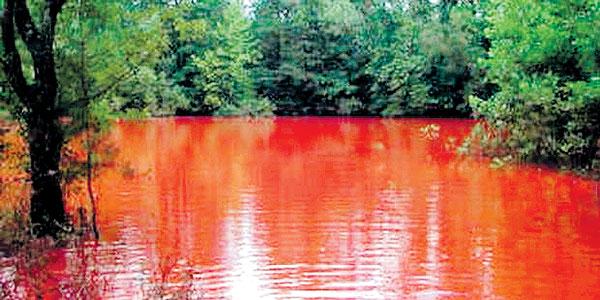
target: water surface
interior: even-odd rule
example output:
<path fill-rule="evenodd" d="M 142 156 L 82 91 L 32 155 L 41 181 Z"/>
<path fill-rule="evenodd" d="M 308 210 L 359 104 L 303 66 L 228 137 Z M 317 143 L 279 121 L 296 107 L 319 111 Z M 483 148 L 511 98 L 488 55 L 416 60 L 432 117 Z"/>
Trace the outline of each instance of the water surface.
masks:
<path fill-rule="evenodd" d="M 100 171 L 94 187 L 98 193 L 98 224 L 102 240 L 54 251 L 39 273 L 47 274 L 42 284 L 49 298 L 76 296 L 107 298 L 304 299 L 403 299 L 490 298 L 559 298 L 591 299 L 600 297 L 600 208 L 597 183 L 531 165 L 492 170 L 487 159 L 457 157 L 452 150 L 452 138 L 462 138 L 473 125 L 472 121 L 425 119 L 388 120 L 372 118 L 279 118 L 264 120 L 195 118 L 180 118 L 117 123 L 109 139 L 118 151 L 112 166 Z M 429 124 L 440 125 L 439 135 L 425 136 L 420 129 Z"/>

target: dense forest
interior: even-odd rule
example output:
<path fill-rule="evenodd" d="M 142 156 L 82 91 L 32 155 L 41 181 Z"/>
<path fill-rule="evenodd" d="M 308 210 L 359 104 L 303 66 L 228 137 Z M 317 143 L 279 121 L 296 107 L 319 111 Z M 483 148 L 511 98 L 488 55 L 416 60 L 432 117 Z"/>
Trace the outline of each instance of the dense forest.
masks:
<path fill-rule="evenodd" d="M 484 120 L 474 131 L 470 141 L 481 142 L 489 154 L 505 160 L 534 161 L 584 171 L 597 171 L 600 167 L 600 36 L 595 29 L 600 27 L 600 0 L 537 1 L 515 0 L 438 0 L 259 0 L 243 2 L 239 0 L 112 1 L 88 0 L 4 0 L 2 20 L 3 71 L 0 75 L 0 114 L 20 121 L 28 133 L 33 173 L 54 173 L 63 143 L 75 134 L 90 128 L 96 129 L 112 117 L 131 118 L 176 115 L 260 116 L 279 115 L 307 115 L 472 117 Z M 32 183 L 45 193 L 56 193 L 60 174 L 53 178 L 43 175 Z M 50 157 L 55 163 L 35 164 Z"/>

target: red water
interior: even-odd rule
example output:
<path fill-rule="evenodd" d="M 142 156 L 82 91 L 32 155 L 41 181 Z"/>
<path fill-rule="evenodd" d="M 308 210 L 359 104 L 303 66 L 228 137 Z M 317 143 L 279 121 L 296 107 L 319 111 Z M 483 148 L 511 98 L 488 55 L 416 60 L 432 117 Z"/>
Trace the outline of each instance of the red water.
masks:
<path fill-rule="evenodd" d="M 598 183 L 531 166 L 490 169 L 487 159 L 458 157 L 450 149 L 449 137 L 463 137 L 474 123 L 463 120 L 389 120 L 370 118 L 280 118 L 264 120 L 190 118 L 118 123 L 110 137 L 119 151 L 113 167 L 101 171 L 94 185 L 99 194 L 98 221 L 101 241 L 53 251 L 38 273 L 47 273 L 42 286 L 47 298 L 151 298 L 304 299 L 308 298 L 347 299 L 527 298 L 600 299 L 600 205 Z M 439 135 L 425 137 L 420 129 L 429 124 L 440 125 Z"/>

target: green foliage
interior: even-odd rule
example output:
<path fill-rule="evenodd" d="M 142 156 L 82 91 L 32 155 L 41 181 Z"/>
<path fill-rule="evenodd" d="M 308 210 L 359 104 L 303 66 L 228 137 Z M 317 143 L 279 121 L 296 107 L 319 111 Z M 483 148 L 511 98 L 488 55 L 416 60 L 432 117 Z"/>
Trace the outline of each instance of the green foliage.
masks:
<path fill-rule="evenodd" d="M 600 137 L 600 47 L 598 35 L 592 30 L 600 25 L 600 4 L 596 1 L 537 1 L 510 0 L 506 1 L 492 1 L 488 19 L 490 26 L 485 32 L 492 44 L 488 59 L 482 63 L 488 69 L 489 79 L 499 86 L 499 91 L 487 100 L 472 96 L 470 101 L 476 112 L 486 119 L 490 129 L 485 133 L 491 137 L 487 142 L 492 151 L 508 151 L 516 154 L 517 158 L 526 160 L 551 163 L 559 166 L 586 170 L 598 168 L 598 141 Z"/>
<path fill-rule="evenodd" d="M 163 20 L 170 39 L 170 45 L 158 67 L 164 71 L 168 80 L 174 83 L 188 100 L 189 105 L 177 106 L 179 112 L 195 114 L 215 114 L 219 115 L 240 114 L 260 115 L 271 114 L 272 105 L 256 95 L 256 91 L 251 71 L 260 54 L 257 50 L 256 40 L 251 30 L 251 22 L 244 14 L 241 1 L 234 0 L 230 1 L 211 1 L 200 3 L 181 3 L 167 7 Z"/>
<path fill-rule="evenodd" d="M 403 16 L 396 16 L 394 21 L 397 28 L 392 36 L 388 37 L 388 40 L 381 44 L 375 49 L 373 57 L 367 68 L 367 73 L 374 79 L 371 87 L 372 97 L 372 102 L 369 109 L 374 112 L 387 116 L 409 115 L 422 114 L 425 110 L 428 99 L 428 88 L 423 79 L 427 61 L 425 55 L 419 51 L 418 39 L 419 25 L 412 20 Z"/>
<path fill-rule="evenodd" d="M 6 120 L 11 118 L 10 111 L 10 110 L 7 106 L 0 103 L 0 120 Z"/>
<path fill-rule="evenodd" d="M 275 109 L 275 107 L 268 99 L 248 98 L 243 98 L 236 102 L 235 104 L 231 103 L 226 103 L 219 108 L 215 113 L 215 115 L 220 116 L 250 116 L 257 117 L 272 116 Z"/>
<path fill-rule="evenodd" d="M 370 89 L 372 102 L 369 108 L 371 112 L 392 116 L 403 115 L 464 115 L 470 111 L 465 97 L 470 93 L 487 89 L 482 79 L 480 70 L 476 66 L 477 60 L 485 55 L 484 43 L 478 32 L 482 29 L 483 25 L 480 19 L 480 5 L 470 4 L 454 4 L 441 7 L 448 16 L 436 12 L 437 7 L 429 3 L 416 1 L 411 3 L 407 9 L 389 10 L 385 5 L 374 12 L 372 22 L 368 27 L 368 34 L 376 33 L 369 43 L 373 47 L 371 58 L 366 71 L 374 79 Z M 385 25 L 380 24 L 382 19 L 386 21 Z"/>
<path fill-rule="evenodd" d="M 167 45 L 162 29 L 160 9 L 153 6 L 139 7 L 127 1 L 78 0 L 67 2 L 57 22 L 56 57 L 60 91 L 59 105 L 63 116 L 69 116 L 71 121 L 65 129 L 68 134 L 75 134 L 88 127 L 100 127 L 105 125 L 110 117 L 139 111 L 135 114 L 154 115 L 172 114 L 175 106 L 185 106 L 186 102 L 178 93 L 177 89 L 168 84 L 164 75 L 155 71 L 154 67 L 158 62 Z M 94 110 L 98 103 L 112 109 L 109 110 Z"/>
<path fill-rule="evenodd" d="M 195 83 L 204 96 L 202 105 L 219 115 L 240 114 L 256 115 L 271 114 L 272 108 L 267 99 L 257 99 L 253 79 L 249 70 L 259 57 L 256 42 L 250 30 L 250 21 L 244 17 L 242 3 L 238 1 L 233 1 L 224 9 L 222 20 L 208 36 L 212 43 L 206 50 L 193 56 L 193 62 L 200 74 L 195 77 Z"/>
<path fill-rule="evenodd" d="M 210 32 L 222 18 L 222 6 L 221 1 L 212 1 L 192 2 L 184 1 L 161 5 L 163 30 L 167 36 L 168 46 L 163 53 L 157 69 L 164 73 L 167 79 L 179 89 L 188 100 L 188 106 L 178 108 L 179 112 L 198 114 L 208 114 L 212 112 L 211 107 L 203 105 L 205 96 L 202 87 L 198 86 L 197 77 L 201 75 L 193 58 L 203 53 L 212 46 L 213 40 L 209 39 Z"/>
<path fill-rule="evenodd" d="M 106 102 L 115 115 L 131 114 L 135 110 L 139 115 L 192 114 L 269 113 L 273 110 L 279 114 L 358 115 L 370 114 L 390 116 L 444 113 L 461 114 L 468 111 L 464 99 L 466 94 L 480 86 L 474 62 L 482 53 L 479 40 L 478 5 L 442 0 L 438 5 L 427 1 L 358 1 L 354 0 L 254 1 L 251 13 L 237 0 L 131 2 L 119 1 L 77 0 L 68 2 L 58 22 L 56 48 L 61 90 L 61 105 L 65 115 L 75 115 L 92 100 Z"/>
<path fill-rule="evenodd" d="M 189 100 L 184 96 L 179 87 L 175 85 L 167 79 L 164 73 L 157 73 L 154 69 L 142 66 L 137 69 L 134 75 L 120 83 L 108 96 L 107 100 L 110 111 L 127 116 L 162 116 L 173 115 L 177 109 L 186 108 L 189 104 Z"/>
<path fill-rule="evenodd" d="M 279 114 L 352 114 L 361 110 L 363 105 L 358 94 L 359 87 L 357 82 L 361 74 L 360 70 L 365 62 L 365 53 L 359 44 L 360 30 L 364 22 L 362 14 L 356 4 L 349 1 L 329 1 L 323 0 L 298 3 L 283 1 L 260 1 L 256 2 L 254 29 L 259 39 L 262 56 L 259 67 L 255 69 L 259 94 L 276 103 Z"/>

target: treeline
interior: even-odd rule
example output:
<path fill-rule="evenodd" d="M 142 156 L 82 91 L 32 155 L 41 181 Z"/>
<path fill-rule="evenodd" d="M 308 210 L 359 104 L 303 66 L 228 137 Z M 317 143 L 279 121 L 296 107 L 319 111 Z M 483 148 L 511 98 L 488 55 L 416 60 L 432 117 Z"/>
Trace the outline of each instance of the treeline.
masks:
<path fill-rule="evenodd" d="M 488 98 L 495 86 L 484 81 L 485 72 L 478 64 L 478 59 L 485 57 L 489 43 L 483 34 L 485 23 L 482 4 L 474 2 L 442 1 L 436 4 L 428 1 L 276 0 L 255 0 L 250 7 L 244 7 L 242 1 L 187 1 L 159 4 L 167 47 L 153 71 L 168 82 L 172 96 L 179 96 L 186 101 L 163 101 L 157 104 L 153 97 L 134 97 L 124 93 L 118 110 L 141 109 L 153 114 L 165 112 L 196 115 L 365 115 L 400 116 L 432 115 L 441 116 L 467 116 L 471 112 L 466 100 L 469 94 Z"/>

